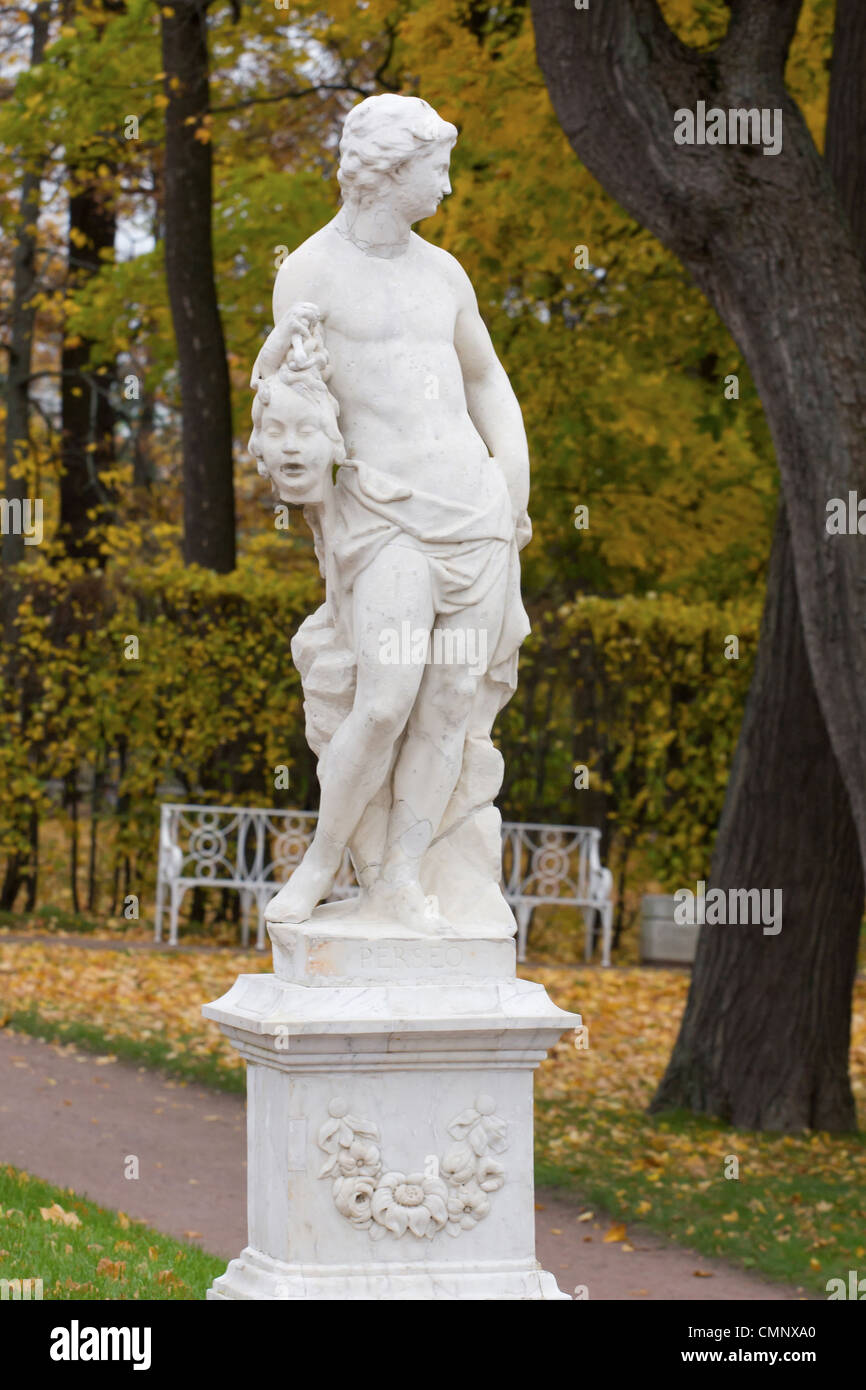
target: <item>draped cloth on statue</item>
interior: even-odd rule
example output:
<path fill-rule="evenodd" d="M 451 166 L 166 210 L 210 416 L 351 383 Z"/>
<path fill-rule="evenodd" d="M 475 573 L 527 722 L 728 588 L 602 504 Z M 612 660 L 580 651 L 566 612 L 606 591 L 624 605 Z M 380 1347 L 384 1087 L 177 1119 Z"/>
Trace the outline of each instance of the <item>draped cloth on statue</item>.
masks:
<path fill-rule="evenodd" d="M 341 465 L 323 508 L 304 512 L 313 530 L 319 563 L 326 582 L 326 602 L 301 625 L 290 646 L 303 683 L 307 741 L 322 761 L 331 738 L 353 706 L 355 688 L 354 587 L 357 577 L 387 545 L 410 545 L 423 554 L 429 564 L 435 615 L 452 615 L 481 603 L 496 615 L 485 634 L 486 646 L 473 713 L 468 728 L 460 777 L 420 870 L 424 892 L 438 896 L 440 912 L 455 925 L 485 925 L 506 935 L 514 931 L 514 919 L 499 889 L 501 872 L 500 817 L 492 803 L 501 785 L 504 764 L 490 737 L 494 718 L 516 689 L 518 649 L 531 628 L 520 595 L 519 546 L 529 539 L 528 517 L 515 530 L 508 491 L 501 470 L 491 463 L 485 492 L 474 507 L 435 496 L 357 460 Z M 349 846 L 360 882 L 366 867 L 380 863 L 391 802 L 390 774 L 362 818 Z"/>

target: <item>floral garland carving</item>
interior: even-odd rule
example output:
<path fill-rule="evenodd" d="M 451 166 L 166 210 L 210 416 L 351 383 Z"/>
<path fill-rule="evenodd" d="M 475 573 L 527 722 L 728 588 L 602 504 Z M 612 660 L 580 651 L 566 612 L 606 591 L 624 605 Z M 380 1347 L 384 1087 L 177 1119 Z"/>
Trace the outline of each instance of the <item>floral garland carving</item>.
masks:
<path fill-rule="evenodd" d="M 384 1171 L 379 1130 L 375 1124 L 350 1114 L 348 1104 L 341 1096 L 329 1102 L 329 1119 L 319 1128 L 318 1145 L 328 1156 L 319 1176 L 333 1179 L 333 1198 L 338 1211 L 357 1229 L 368 1230 L 372 1239 L 406 1235 L 430 1239 L 444 1229 L 453 1237 L 473 1228 L 490 1210 L 489 1195 L 504 1185 L 505 1170 L 491 1155 L 507 1148 L 506 1123 L 494 1115 L 495 1103 L 491 1097 L 479 1094 L 474 1106 L 460 1113 L 447 1128 L 455 1142 L 440 1161 L 430 1155 L 421 1174 Z"/>

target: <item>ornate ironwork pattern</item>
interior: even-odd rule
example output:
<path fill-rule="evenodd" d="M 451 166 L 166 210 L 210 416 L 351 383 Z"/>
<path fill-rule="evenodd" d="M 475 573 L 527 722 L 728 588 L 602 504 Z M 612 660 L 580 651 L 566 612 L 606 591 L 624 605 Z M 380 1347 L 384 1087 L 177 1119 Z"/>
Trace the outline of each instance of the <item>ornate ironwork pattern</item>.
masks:
<path fill-rule="evenodd" d="M 258 921 L 257 946 L 265 949 L 265 905 L 301 860 L 316 828 L 317 813 L 171 803 L 162 805 L 154 939 L 162 940 L 162 915 L 167 906 L 170 919 L 169 944 L 177 943 L 178 919 L 183 894 L 194 886 L 233 888 L 241 893 L 243 945 L 249 944 L 249 912 L 255 901 Z M 597 828 L 502 822 L 503 871 L 502 890 L 518 921 L 518 957 L 524 960 L 531 916 L 535 906 L 554 903 L 583 910 L 586 920 L 587 959 L 591 958 L 595 913 L 600 915 L 602 930 L 602 963 L 609 966 L 612 925 L 612 873 L 600 863 L 601 832 Z M 332 898 L 348 898 L 359 892 L 348 853 L 342 863 Z"/>

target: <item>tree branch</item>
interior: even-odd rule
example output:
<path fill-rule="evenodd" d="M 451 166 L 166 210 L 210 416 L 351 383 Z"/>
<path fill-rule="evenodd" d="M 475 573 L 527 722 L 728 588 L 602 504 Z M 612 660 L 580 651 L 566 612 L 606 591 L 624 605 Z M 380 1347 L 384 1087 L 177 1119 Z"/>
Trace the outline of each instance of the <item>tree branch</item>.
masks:
<path fill-rule="evenodd" d="M 325 92 L 352 92 L 363 97 L 370 95 L 370 91 L 351 83 L 342 83 L 338 84 L 319 84 L 303 89 L 290 89 L 279 93 L 243 99 L 229 105 L 209 108 L 209 114 L 223 114 L 262 104 L 270 104 L 286 100 L 292 100 Z"/>
<path fill-rule="evenodd" d="M 803 0 L 730 0 L 731 19 L 726 37 L 717 51 L 721 60 L 732 53 L 746 60 L 751 71 L 776 72 L 781 78 L 802 7 Z"/>

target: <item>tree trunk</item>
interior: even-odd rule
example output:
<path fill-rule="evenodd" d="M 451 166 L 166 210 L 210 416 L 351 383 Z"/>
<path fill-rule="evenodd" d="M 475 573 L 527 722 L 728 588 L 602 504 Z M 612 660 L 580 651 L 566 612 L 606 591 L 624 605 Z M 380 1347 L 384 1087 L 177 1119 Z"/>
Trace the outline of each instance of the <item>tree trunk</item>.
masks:
<path fill-rule="evenodd" d="M 114 412 L 109 395 L 111 375 L 106 367 L 90 367 L 91 340 L 78 338 L 62 347 L 62 424 L 59 537 L 68 556 L 95 560 L 100 554 L 99 531 L 109 518 L 113 499 L 101 478 L 114 462 Z M 102 252 L 114 250 L 116 216 L 105 187 L 85 174 L 69 201 L 68 291 L 73 291 L 97 274 L 103 262 Z"/>
<path fill-rule="evenodd" d="M 782 891 L 782 928 L 778 935 L 764 935 L 761 925 L 702 925 L 686 1011 L 674 1051 L 650 1110 L 684 1107 L 746 1128 L 793 1131 L 803 1129 L 848 1130 L 856 1128 L 856 1113 L 848 1073 L 851 1006 L 863 897 L 863 875 L 849 803 L 814 690 L 800 622 L 786 515 L 781 507 L 776 529 L 757 661 L 721 821 L 710 881 L 723 890 L 759 885 Z"/>
<path fill-rule="evenodd" d="M 756 882 L 776 882 L 783 890 L 785 947 L 762 963 L 751 937 L 732 958 L 725 930 L 704 927 L 687 1008 L 670 1062 L 651 1109 L 681 1106 L 724 1115 L 747 1127 L 850 1129 L 856 1127 L 856 1111 L 848 1077 L 851 1001 L 865 889 L 850 806 L 818 703 L 805 652 L 784 503 L 776 532 L 756 675 L 752 685 L 716 847 L 711 881 L 724 889 L 751 881 L 745 865 L 753 863 Z M 863 140 L 866 15 L 857 0 L 838 0 L 825 154 L 865 263 L 866 259 L 866 203 L 862 197 L 866 152 Z M 790 778 L 782 741 L 797 749 L 797 762 L 809 769 L 822 794 L 789 796 Z M 821 876 L 810 895 L 789 873 L 801 854 Z M 743 1040 L 755 1035 L 755 1020 L 761 1020 L 760 1036 L 772 1041 L 772 1054 L 761 1058 Z M 783 985 L 756 999 L 756 985 L 769 965 Z M 785 840 L 773 830 L 783 803 Z"/>
<path fill-rule="evenodd" d="M 29 447 L 29 393 L 35 316 L 37 224 L 40 208 L 41 167 L 25 168 L 22 178 L 17 236 L 12 257 L 12 298 L 10 316 L 6 394 L 4 497 L 11 503 L 9 522 L 2 536 L 2 566 L 0 570 L 0 626 L 3 635 L 4 699 L 13 708 L 20 700 L 26 717 L 29 704 L 17 654 L 16 631 L 17 598 L 14 571 L 24 556 L 24 536 L 14 509 L 21 508 L 28 494 L 27 476 L 16 476 L 20 464 L 26 460 Z M 0 897 L 0 908 L 11 911 L 23 883 L 28 883 L 28 907 L 36 886 L 36 853 L 38 846 L 38 818 L 35 810 L 19 807 L 19 824 L 29 824 L 30 854 L 17 850 L 9 852 Z M 37 3 L 32 13 L 31 68 L 42 63 L 49 31 L 50 3 Z"/>
<path fill-rule="evenodd" d="M 866 263 L 866 8 L 861 0 L 837 0 L 825 147 L 825 158 L 849 221 L 862 260 Z"/>
<path fill-rule="evenodd" d="M 172 0 L 172 5 L 160 8 L 163 62 L 166 78 L 164 216 L 167 280 L 179 362 L 182 411 L 184 522 L 184 557 L 186 564 L 197 564 L 223 573 L 235 568 L 235 525 L 230 382 L 214 277 L 211 222 L 212 158 L 208 123 L 209 99 L 206 0 Z"/>
<path fill-rule="evenodd" d="M 27 479 L 14 475 L 29 446 L 29 381 L 31 370 L 33 331 L 36 311 L 32 301 L 36 291 L 37 219 L 39 215 L 41 168 L 25 169 L 21 185 L 19 225 L 13 256 L 13 278 L 6 399 L 4 497 L 20 506 L 27 495 Z M 48 34 L 50 3 L 38 3 L 32 15 L 31 68 L 42 62 Z M 20 531 L 10 526 L 2 538 L 2 561 L 5 574 L 24 557 L 24 538 Z"/>
<path fill-rule="evenodd" d="M 703 927 L 688 1004 L 674 1052 L 652 1107 L 684 1106 L 751 1127 L 796 1129 L 811 1125 L 840 1130 L 854 1127 L 855 1114 L 847 1070 L 851 997 L 863 898 L 863 883 L 856 828 L 815 689 L 805 647 L 785 504 L 782 500 L 773 549 L 758 659 L 719 833 L 711 881 L 723 889 L 765 884 L 782 890 L 783 928 L 781 935 L 764 937 L 759 927 Z M 837 98 L 854 72 L 844 58 L 836 59 L 827 150 L 841 136 L 833 102 L 861 116 L 863 107 Z M 797 748 L 797 765 L 807 769 L 809 793 L 791 797 L 791 748 Z M 853 15 L 848 17 L 847 55 L 853 54 L 861 92 L 864 49 L 851 49 Z M 839 0 L 836 53 L 842 53 L 838 28 L 849 0 Z M 740 25 L 748 19 L 748 4 L 736 7 Z"/>

